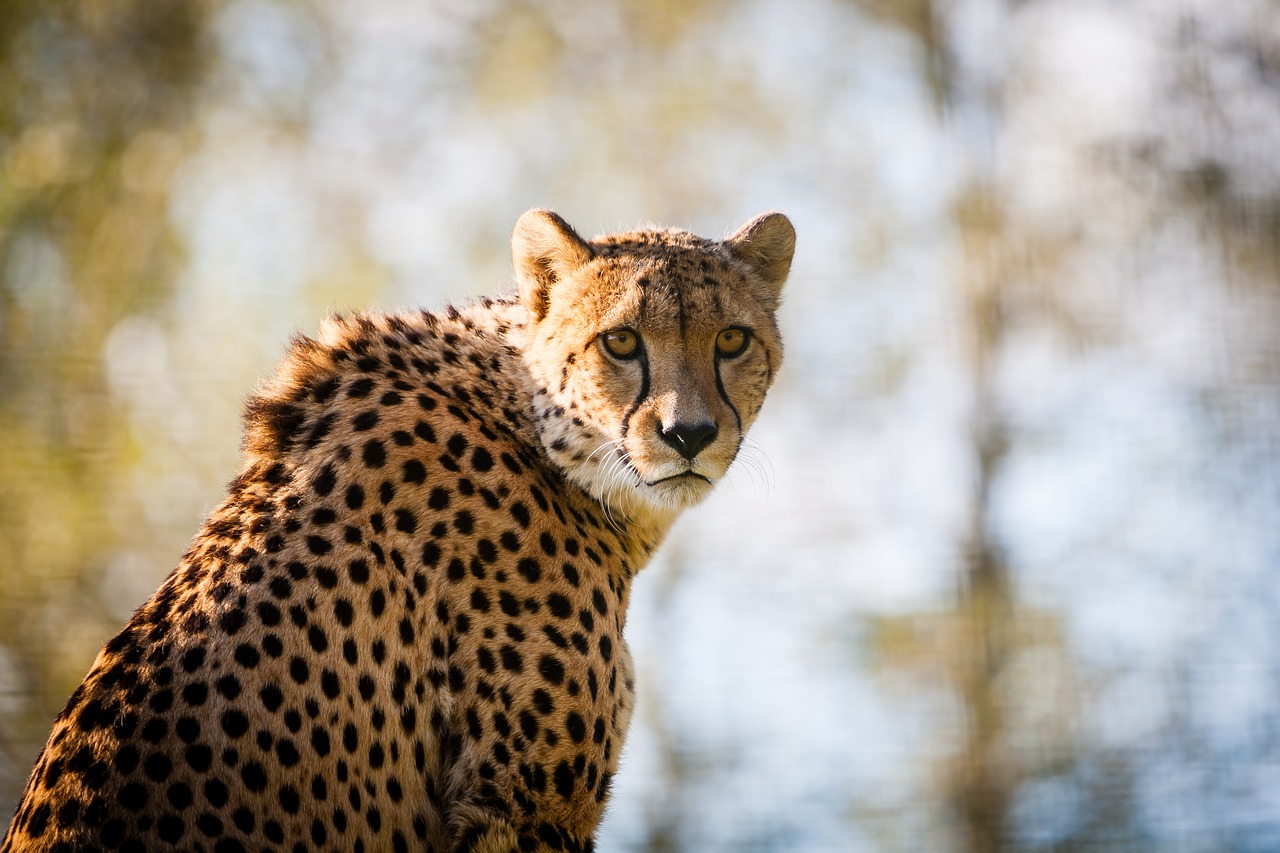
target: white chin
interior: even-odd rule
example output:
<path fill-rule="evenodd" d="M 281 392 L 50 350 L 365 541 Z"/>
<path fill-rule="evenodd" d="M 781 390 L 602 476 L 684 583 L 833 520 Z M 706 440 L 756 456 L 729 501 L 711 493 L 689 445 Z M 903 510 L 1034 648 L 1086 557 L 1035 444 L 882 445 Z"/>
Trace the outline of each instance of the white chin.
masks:
<path fill-rule="evenodd" d="M 617 467 L 612 467 L 604 477 L 598 469 L 579 470 L 580 476 L 575 478 L 585 489 L 612 510 L 634 519 L 654 513 L 665 516 L 682 511 L 700 502 L 713 489 L 713 481 L 706 476 L 688 471 L 665 472 L 660 470 L 645 478 L 636 470 L 627 468 L 624 475 Z"/>

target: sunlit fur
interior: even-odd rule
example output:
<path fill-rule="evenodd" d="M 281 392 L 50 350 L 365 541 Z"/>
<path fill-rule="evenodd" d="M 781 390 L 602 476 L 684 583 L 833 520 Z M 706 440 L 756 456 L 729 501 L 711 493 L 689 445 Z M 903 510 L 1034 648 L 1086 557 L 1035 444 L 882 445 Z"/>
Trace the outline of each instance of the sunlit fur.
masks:
<path fill-rule="evenodd" d="M 517 343 L 538 386 L 535 402 L 540 418 L 540 439 L 548 455 L 570 479 L 598 499 L 614 520 L 664 527 L 680 511 L 702 500 L 724 476 L 739 452 L 782 360 L 782 347 L 775 315 L 795 241 L 790 223 L 778 213 L 761 216 L 724 242 L 708 240 L 681 230 L 645 229 L 583 242 L 558 216 L 535 210 L 520 220 L 514 240 L 517 270 L 521 273 L 521 299 L 530 317 Z M 710 423 L 718 428 L 714 440 L 689 461 L 661 438 L 660 431 L 676 423 Z M 631 358 L 617 358 L 603 345 L 602 334 L 624 327 L 639 334 L 641 353 Z M 750 340 L 741 354 L 731 358 L 716 355 L 716 337 L 729 326 L 748 330 Z"/>

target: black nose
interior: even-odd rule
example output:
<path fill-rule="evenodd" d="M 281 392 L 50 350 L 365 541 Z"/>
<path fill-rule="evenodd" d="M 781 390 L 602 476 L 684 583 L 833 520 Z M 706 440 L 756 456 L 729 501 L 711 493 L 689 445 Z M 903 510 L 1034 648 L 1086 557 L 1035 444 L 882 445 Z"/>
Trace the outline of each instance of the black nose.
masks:
<path fill-rule="evenodd" d="M 703 449 L 715 440 L 718 432 L 717 426 L 709 421 L 698 424 L 685 424 L 677 423 L 669 428 L 664 428 L 659 424 L 659 434 L 663 441 L 678 451 L 684 458 L 691 460 Z"/>

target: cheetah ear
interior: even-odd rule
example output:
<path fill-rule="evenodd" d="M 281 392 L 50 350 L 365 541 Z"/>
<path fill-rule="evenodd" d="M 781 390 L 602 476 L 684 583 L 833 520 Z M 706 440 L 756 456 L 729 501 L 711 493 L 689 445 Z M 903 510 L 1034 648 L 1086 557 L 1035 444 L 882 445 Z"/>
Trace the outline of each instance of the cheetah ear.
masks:
<path fill-rule="evenodd" d="M 795 231 L 790 221 L 783 213 L 769 212 L 757 216 L 742 227 L 723 243 L 733 255 L 749 264 L 770 289 L 773 298 L 777 299 L 789 273 L 795 246 Z"/>
<path fill-rule="evenodd" d="M 536 322 L 544 318 L 549 310 L 551 290 L 557 282 L 589 261 L 593 255 L 592 247 L 579 236 L 567 222 L 551 210 L 533 209 L 524 213 L 516 223 L 512 237 L 512 256 L 519 284 L 520 300 Z"/>

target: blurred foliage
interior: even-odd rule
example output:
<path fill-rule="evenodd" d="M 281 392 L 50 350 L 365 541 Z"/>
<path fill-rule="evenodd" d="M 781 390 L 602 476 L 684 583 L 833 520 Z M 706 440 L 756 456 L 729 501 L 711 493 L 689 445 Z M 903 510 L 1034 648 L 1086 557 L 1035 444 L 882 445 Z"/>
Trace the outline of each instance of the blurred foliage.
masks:
<path fill-rule="evenodd" d="M 60 2 L 9 0 L 0 14 L 0 407 L 0 647 L 0 698 L 3 705 L 0 786 L 10 798 L 30 757 L 33 734 L 47 725 L 81 675 L 116 614 L 104 614 L 96 592 L 104 568 L 126 536 L 114 514 L 133 452 L 130 433 L 107 383 L 102 353 L 110 330 L 123 318 L 160 309 L 172 295 L 183 255 L 167 213 L 170 179 L 190 144 L 193 108 L 211 64 L 206 25 L 213 8 L 209 3 L 158 4 L 127 0 Z"/>

